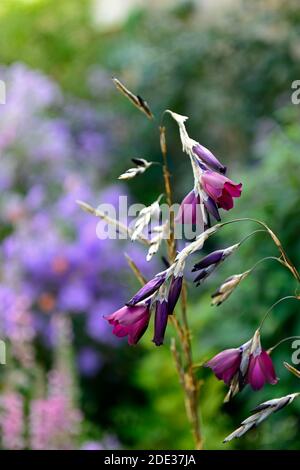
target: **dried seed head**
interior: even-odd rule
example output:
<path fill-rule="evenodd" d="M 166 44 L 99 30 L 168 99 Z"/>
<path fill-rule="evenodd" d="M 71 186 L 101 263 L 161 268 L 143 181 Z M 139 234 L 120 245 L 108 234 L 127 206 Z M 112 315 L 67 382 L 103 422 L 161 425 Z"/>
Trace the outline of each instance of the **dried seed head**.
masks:
<path fill-rule="evenodd" d="M 214 307 L 214 305 L 218 306 L 222 304 L 231 294 L 243 279 L 245 279 L 250 272 L 250 270 L 249 270 L 241 274 L 238 274 L 231 276 L 225 280 L 217 290 L 212 295 L 212 303 L 211 303 Z"/>
<path fill-rule="evenodd" d="M 148 162 L 147 160 L 143 159 L 133 158 L 132 160 L 137 166 L 137 167 L 129 169 L 118 177 L 119 180 L 126 180 L 131 179 L 138 175 L 143 174 L 151 165 L 152 167 L 153 162 Z"/>
<path fill-rule="evenodd" d="M 291 403 L 294 399 L 300 395 L 300 393 L 294 393 L 277 399 L 273 399 L 265 402 L 259 405 L 254 409 L 255 413 L 241 423 L 241 426 L 223 440 L 224 443 L 228 442 L 235 438 L 238 438 L 242 436 L 247 432 L 258 425 L 267 418 L 273 413 L 278 411 Z"/>
<path fill-rule="evenodd" d="M 133 94 L 130 90 L 129 90 L 116 78 L 112 78 L 113 81 L 116 87 L 123 95 L 129 99 L 134 106 L 135 106 L 142 112 L 150 119 L 153 119 L 153 115 L 146 101 L 138 95 Z"/>
<path fill-rule="evenodd" d="M 284 362 L 284 366 L 288 369 L 287 370 L 297 377 L 300 378 L 300 371 L 292 366 L 286 362 Z"/>

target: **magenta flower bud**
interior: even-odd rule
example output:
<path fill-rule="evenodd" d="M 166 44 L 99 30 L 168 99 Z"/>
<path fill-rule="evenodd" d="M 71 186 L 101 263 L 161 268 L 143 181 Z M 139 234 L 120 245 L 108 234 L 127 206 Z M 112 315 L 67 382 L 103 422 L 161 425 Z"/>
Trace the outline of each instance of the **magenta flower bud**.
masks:
<path fill-rule="evenodd" d="M 202 219 L 202 214 L 200 208 L 200 196 L 195 194 L 194 190 L 187 194 L 183 200 L 180 206 L 179 211 L 175 219 L 175 222 L 183 224 L 198 224 L 202 223 L 203 217 Z"/>
<path fill-rule="evenodd" d="M 132 345 L 136 344 L 143 335 L 148 327 L 150 316 L 150 302 L 140 305 L 132 307 L 125 306 L 118 310 L 112 314 L 104 317 L 110 324 L 114 326 L 113 333 L 118 337 L 123 337 L 128 336 L 128 344 Z"/>
<path fill-rule="evenodd" d="M 174 310 L 181 293 L 182 285 L 183 281 L 183 277 L 184 276 L 180 275 L 176 277 L 174 276 L 172 280 L 169 291 L 168 300 L 168 315 L 172 314 Z"/>
<path fill-rule="evenodd" d="M 214 201 L 218 206 L 226 210 L 229 210 L 233 208 L 233 198 L 236 197 L 237 198 L 241 196 L 242 188 L 242 184 L 236 184 L 228 178 L 213 171 L 209 170 L 204 171 L 201 177 L 201 182 L 204 190 Z"/>
<path fill-rule="evenodd" d="M 157 274 L 152 280 L 151 280 L 144 285 L 126 304 L 128 306 L 133 306 L 150 296 L 157 291 L 164 282 L 166 278 L 166 274 L 165 272 Z"/>
<path fill-rule="evenodd" d="M 223 380 L 225 384 L 230 385 L 233 378 L 239 370 L 241 362 L 242 354 L 241 349 L 235 348 L 231 348 L 233 349 L 228 349 L 221 352 L 215 356 L 203 366 L 211 368 L 214 373 L 219 380 Z"/>
<path fill-rule="evenodd" d="M 226 167 L 220 163 L 220 162 L 214 155 L 210 150 L 200 144 L 196 144 L 192 149 L 195 155 L 196 155 L 206 164 L 213 169 L 220 172 L 220 173 L 225 174 L 226 172 Z"/>
<path fill-rule="evenodd" d="M 168 305 L 167 301 L 163 300 L 162 301 L 158 300 L 156 304 L 155 318 L 154 325 L 154 335 L 153 342 L 154 342 L 156 346 L 158 346 L 162 345 L 164 341 L 164 337 L 168 319 Z"/>
<path fill-rule="evenodd" d="M 260 390 L 267 382 L 273 385 L 278 382 L 272 361 L 269 355 L 266 351 L 262 350 L 258 355 L 251 354 L 250 357 L 248 371 L 246 379 L 247 383 L 249 383 L 253 390 Z"/>

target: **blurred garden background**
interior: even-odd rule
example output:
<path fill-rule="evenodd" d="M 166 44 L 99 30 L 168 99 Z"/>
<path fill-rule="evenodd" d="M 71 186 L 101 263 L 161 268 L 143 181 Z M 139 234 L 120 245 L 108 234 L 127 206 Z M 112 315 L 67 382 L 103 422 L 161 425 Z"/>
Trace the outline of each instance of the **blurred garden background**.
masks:
<path fill-rule="evenodd" d="M 119 0 L 0 0 L 0 77 L 7 85 L 7 103 L 0 106 L 0 238 L 1 244 L 0 285 L 0 336 L 7 345 L 7 365 L 0 365 L 0 442 L 3 449 L 193 449 L 193 440 L 186 420 L 183 398 L 169 350 L 171 326 L 164 346 L 155 348 L 148 332 L 136 348 L 116 339 L 102 316 L 120 307 L 138 288 L 122 252 L 127 251 L 147 278 L 163 267 L 159 257 L 147 264 L 144 249 L 129 242 L 101 241 L 96 237 L 96 219 L 80 210 L 75 201 L 80 198 L 96 206 L 102 202 L 117 204 L 119 195 L 127 194 L 133 202 L 151 203 L 164 190 L 159 166 L 149 172 L 126 185 L 116 178 L 129 167 L 132 156 L 160 161 L 158 121 L 150 122 L 117 93 L 110 77 L 117 76 L 131 89 L 144 97 L 158 117 L 166 107 L 189 117 L 188 130 L 196 140 L 213 150 L 230 169 L 230 177 L 245 187 L 231 214 L 223 213 L 223 221 L 237 216 L 262 219 L 278 234 L 296 266 L 300 268 L 300 105 L 291 104 L 292 82 L 300 78 L 300 9 L 298 0 L 157 1 Z M 264 256 L 276 255 L 276 249 L 264 233 L 252 238 L 199 289 L 189 283 L 189 318 L 192 325 L 195 360 L 200 363 L 225 348 L 238 346 L 249 339 L 266 309 L 280 297 L 293 294 L 296 286 L 292 276 L 272 260 L 262 264 L 219 309 L 210 306 L 210 295 L 229 274 L 242 272 Z M 207 369 L 199 368 L 199 378 L 204 380 L 200 398 L 205 449 L 299 449 L 300 401 L 293 404 L 238 441 L 225 445 L 221 442 L 261 401 L 299 391 L 299 381 L 284 369 L 282 361 L 291 361 L 291 343 L 285 343 L 273 353 L 279 383 L 254 394 L 248 387 L 229 404 L 223 405 L 225 387 Z M 284 337 L 300 334 L 300 316 L 296 301 L 290 300 L 278 306 L 264 326 L 263 341 L 268 348 Z M 166 121 L 171 174 L 177 202 L 181 200 L 192 185 L 192 173 L 182 152 L 176 126 Z M 232 244 L 256 228 L 251 222 L 227 227 L 210 240 L 203 252 Z"/>

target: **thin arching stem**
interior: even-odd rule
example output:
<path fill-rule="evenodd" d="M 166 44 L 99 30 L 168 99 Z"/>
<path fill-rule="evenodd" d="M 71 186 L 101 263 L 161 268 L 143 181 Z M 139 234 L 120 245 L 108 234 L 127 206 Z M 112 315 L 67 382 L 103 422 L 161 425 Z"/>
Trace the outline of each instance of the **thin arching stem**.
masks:
<path fill-rule="evenodd" d="M 266 232 L 267 234 L 267 231 L 263 229 L 260 229 L 256 230 L 245 236 L 239 243 L 239 245 L 243 244 L 246 241 L 252 236 L 257 233 L 262 232 Z"/>
<path fill-rule="evenodd" d="M 293 299 L 300 300 L 297 296 L 287 296 L 278 300 L 272 305 L 271 306 L 267 311 L 263 317 L 260 323 L 258 330 L 262 330 L 261 329 L 265 321 L 272 310 L 272 309 L 280 303 L 284 301 L 289 299 Z"/>
<path fill-rule="evenodd" d="M 260 225 L 265 228 L 271 237 L 278 249 L 281 254 L 282 258 L 282 264 L 284 264 L 290 271 L 299 284 L 300 282 L 300 275 L 298 271 L 288 257 L 280 241 L 273 231 L 263 222 L 257 219 L 246 217 L 248 218 L 240 218 L 234 219 L 230 221 L 224 222 L 219 224 L 220 227 L 228 225 L 234 223 L 246 221 L 251 221 L 256 223 Z"/>
<path fill-rule="evenodd" d="M 249 271 L 249 274 L 256 269 L 256 267 L 262 263 L 263 262 L 267 260 L 275 260 L 282 264 L 282 262 L 280 258 L 273 256 L 269 256 L 261 259 L 256 262 Z"/>
<path fill-rule="evenodd" d="M 269 354 L 280 345 L 285 342 L 291 340 L 300 339 L 300 336 L 291 336 L 286 338 L 285 338 L 280 341 L 273 346 L 274 347 L 269 348 L 268 352 Z"/>

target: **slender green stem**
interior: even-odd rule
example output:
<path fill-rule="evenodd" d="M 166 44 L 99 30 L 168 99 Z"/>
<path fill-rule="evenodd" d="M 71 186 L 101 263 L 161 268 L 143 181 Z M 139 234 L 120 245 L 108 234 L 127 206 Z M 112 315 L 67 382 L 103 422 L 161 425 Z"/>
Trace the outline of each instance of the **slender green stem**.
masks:
<path fill-rule="evenodd" d="M 256 230 L 252 232 L 243 238 L 239 243 L 240 246 L 242 244 L 252 236 L 257 233 L 262 232 L 266 232 L 267 234 L 267 230 L 259 229 L 257 230 Z"/>
<path fill-rule="evenodd" d="M 277 343 L 272 347 L 268 350 L 268 352 L 269 354 L 280 345 L 285 342 L 290 340 L 299 339 L 300 339 L 300 336 L 292 336 L 285 338 L 280 341 Z"/>
<path fill-rule="evenodd" d="M 298 300 L 300 299 L 296 296 L 287 296 L 278 300 L 273 304 L 271 306 L 267 311 L 262 319 L 258 328 L 258 330 L 262 330 L 261 329 L 266 319 L 274 307 L 278 305 L 280 303 L 286 300 L 290 299 L 294 299 Z"/>
<path fill-rule="evenodd" d="M 234 223 L 245 221 L 251 221 L 256 223 L 260 225 L 265 228 L 271 237 L 278 249 L 281 254 L 282 258 L 282 264 L 287 267 L 290 271 L 299 284 L 300 282 L 300 275 L 298 271 L 294 265 L 288 257 L 280 241 L 276 235 L 268 226 L 268 225 L 261 221 L 257 219 L 246 217 L 248 218 L 240 218 L 234 219 L 230 221 L 224 222 L 219 224 L 219 228 L 220 227 Z"/>
<path fill-rule="evenodd" d="M 255 270 L 258 265 L 267 260 L 275 260 L 279 262 L 281 265 L 282 263 L 280 259 L 280 258 L 273 256 L 267 256 L 269 257 L 265 257 L 257 261 L 252 267 L 249 271 L 250 271 L 249 274 L 254 270 Z"/>

